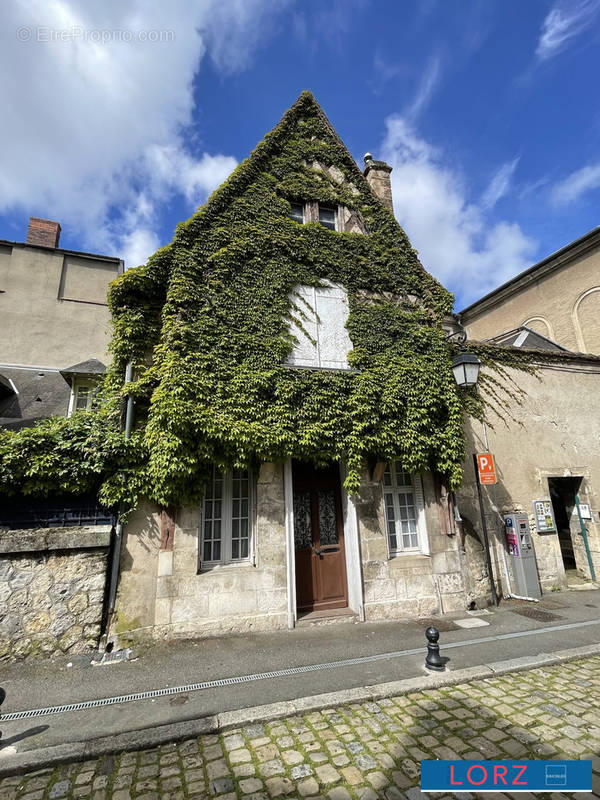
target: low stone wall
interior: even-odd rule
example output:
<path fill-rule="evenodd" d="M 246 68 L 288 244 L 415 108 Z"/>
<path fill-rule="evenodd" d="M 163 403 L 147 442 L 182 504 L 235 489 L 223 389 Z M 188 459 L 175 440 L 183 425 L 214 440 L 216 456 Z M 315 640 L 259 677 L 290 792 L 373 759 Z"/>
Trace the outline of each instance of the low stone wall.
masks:
<path fill-rule="evenodd" d="M 98 646 L 107 570 L 107 561 L 111 530 L 110 526 L 83 527 L 0 532 L 0 661 L 21 660 L 31 656 L 61 653 L 77 653 Z"/>

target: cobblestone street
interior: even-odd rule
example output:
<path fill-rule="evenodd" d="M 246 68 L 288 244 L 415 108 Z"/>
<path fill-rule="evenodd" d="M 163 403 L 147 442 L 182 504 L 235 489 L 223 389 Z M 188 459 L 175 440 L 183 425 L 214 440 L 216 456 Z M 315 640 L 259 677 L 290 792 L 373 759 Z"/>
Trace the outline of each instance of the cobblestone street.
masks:
<path fill-rule="evenodd" d="M 57 800 L 68 798 L 127 800 L 217 797 L 221 800 L 277 798 L 325 798 L 336 800 L 419 797 L 419 763 L 421 759 L 507 759 L 588 758 L 600 755 L 600 656 L 588 659 L 464 684 L 292 717 L 140 752 L 130 752 L 0 780 L 1 800 Z M 457 796 L 464 800 L 477 796 L 465 793 Z M 551 800 L 564 796 L 554 793 Z M 520 793 L 518 799 L 532 796 Z"/>

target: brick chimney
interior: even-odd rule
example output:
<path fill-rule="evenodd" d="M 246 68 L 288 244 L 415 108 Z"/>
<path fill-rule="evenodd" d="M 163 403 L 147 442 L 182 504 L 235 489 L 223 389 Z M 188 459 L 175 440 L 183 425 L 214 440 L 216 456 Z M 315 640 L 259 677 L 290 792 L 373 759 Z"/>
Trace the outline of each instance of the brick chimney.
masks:
<path fill-rule="evenodd" d="M 390 174 L 393 169 L 389 165 L 382 161 L 375 161 L 370 153 L 365 153 L 364 160 L 365 165 L 363 173 L 373 193 L 393 212 L 393 207 Z"/>
<path fill-rule="evenodd" d="M 26 242 L 29 244 L 51 248 L 57 248 L 59 243 L 61 227 L 58 222 L 30 216 Z"/>

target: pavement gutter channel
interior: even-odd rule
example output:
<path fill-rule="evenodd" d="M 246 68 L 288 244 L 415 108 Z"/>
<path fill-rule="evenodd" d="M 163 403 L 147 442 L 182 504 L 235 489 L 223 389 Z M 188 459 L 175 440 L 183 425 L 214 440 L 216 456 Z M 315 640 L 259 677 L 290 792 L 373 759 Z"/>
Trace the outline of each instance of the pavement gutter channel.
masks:
<path fill-rule="evenodd" d="M 206 734 L 221 733 L 241 726 L 352 703 L 374 701 L 390 696 L 398 696 L 427 689 L 455 685 L 508 673 L 513 673 L 590 657 L 600 654 L 600 643 L 549 653 L 506 660 L 458 670 L 454 672 L 434 673 L 415 678 L 313 696 L 243 709 L 186 721 L 79 742 L 70 743 L 18 753 L 13 756 L 0 756 L 0 777 L 23 774 L 53 767 L 64 763 L 86 760 L 112 753 L 146 749 Z"/>

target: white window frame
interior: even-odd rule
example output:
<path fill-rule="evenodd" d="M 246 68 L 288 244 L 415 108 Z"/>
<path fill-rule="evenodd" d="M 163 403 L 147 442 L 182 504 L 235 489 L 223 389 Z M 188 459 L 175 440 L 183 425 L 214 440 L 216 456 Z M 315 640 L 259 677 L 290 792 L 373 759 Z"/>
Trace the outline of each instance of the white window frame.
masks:
<path fill-rule="evenodd" d="M 80 390 L 84 389 L 88 390 L 88 397 L 85 409 L 78 409 L 88 411 L 91 407 L 94 390 L 96 389 L 94 382 L 90 380 L 78 379 L 73 379 L 69 401 L 68 413 L 67 416 L 70 417 L 77 409 L 77 403 Z"/>
<path fill-rule="evenodd" d="M 221 553 L 219 559 L 204 560 L 204 540 L 206 513 L 206 507 L 207 497 L 202 501 L 198 535 L 198 572 L 210 570 L 216 567 L 255 564 L 255 552 L 254 548 L 255 534 L 256 482 L 252 471 L 246 470 L 248 478 L 248 556 L 241 558 L 232 558 L 233 499 L 233 486 L 234 470 L 228 470 L 222 474 L 221 521 Z M 211 479 L 214 484 L 217 468 L 213 466 L 213 475 Z"/>
<path fill-rule="evenodd" d="M 386 539 L 389 557 L 392 558 L 418 554 L 429 555 L 429 544 L 426 525 L 425 515 L 424 494 L 421 476 L 407 473 L 405 470 L 401 470 L 404 475 L 409 475 L 410 485 L 403 484 L 399 485 L 397 480 L 398 462 L 394 461 L 387 464 L 381 483 Z M 417 541 L 417 545 L 409 547 L 404 546 L 400 512 L 399 493 L 404 495 L 412 493 L 415 512 L 415 517 Z M 388 515 L 388 504 L 385 496 L 391 492 L 393 500 L 396 547 L 391 546 Z M 388 469 L 391 476 L 391 486 L 386 486 L 384 482 Z"/>
<path fill-rule="evenodd" d="M 339 227 L 338 222 L 340 216 L 339 212 L 339 208 L 335 205 L 329 205 L 326 203 L 317 203 L 317 219 L 316 221 L 328 230 L 333 230 L 338 231 Z M 325 225 L 321 222 L 320 217 L 321 208 L 333 211 L 334 219 L 334 228 L 332 229 Z"/>

